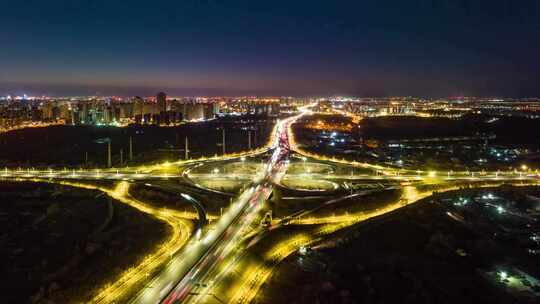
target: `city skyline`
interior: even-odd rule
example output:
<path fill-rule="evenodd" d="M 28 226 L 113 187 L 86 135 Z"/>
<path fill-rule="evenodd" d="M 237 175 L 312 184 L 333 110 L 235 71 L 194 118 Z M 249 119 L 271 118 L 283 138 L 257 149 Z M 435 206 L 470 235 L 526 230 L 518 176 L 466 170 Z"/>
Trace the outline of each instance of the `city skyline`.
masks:
<path fill-rule="evenodd" d="M 395 96 L 486 96 L 519 97 L 539 96 L 539 63 L 534 58 L 540 49 L 538 13 L 539 7 L 535 1 L 524 1 L 517 4 L 505 1 L 445 3 L 425 0 L 414 6 L 407 4 L 345 1 L 338 3 L 307 2 L 279 3 L 223 2 L 219 1 L 148 4 L 142 1 L 131 1 L 130 5 L 97 1 L 73 3 L 69 1 L 3 3 L 0 15 L 0 34 L 10 47 L 0 49 L 0 94 L 61 95 L 150 95 L 162 90 L 172 95 L 273 95 L 309 96 L 320 95 Z"/>

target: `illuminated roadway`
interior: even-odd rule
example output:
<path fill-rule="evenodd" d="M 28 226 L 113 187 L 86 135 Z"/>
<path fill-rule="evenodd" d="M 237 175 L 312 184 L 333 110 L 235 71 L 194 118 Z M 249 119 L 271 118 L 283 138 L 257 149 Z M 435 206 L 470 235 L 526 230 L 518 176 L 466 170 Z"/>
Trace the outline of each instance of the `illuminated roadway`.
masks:
<path fill-rule="evenodd" d="M 457 172 L 449 174 L 445 172 L 440 172 L 436 175 L 430 176 L 429 172 L 399 174 L 397 170 L 388 169 L 384 173 L 379 175 L 367 174 L 344 175 L 311 173 L 309 174 L 286 174 L 291 178 L 328 179 L 361 180 L 424 180 L 430 178 L 444 180 L 487 180 L 532 179 L 537 178 L 540 176 L 535 173 L 527 173 L 511 171 L 482 173 L 478 172 L 474 173 Z M 173 173 L 168 173 L 140 172 L 124 170 L 110 171 L 112 170 L 74 170 L 70 171 L 56 170 L 9 170 L 5 169 L 0 171 L 0 178 L 38 178 L 74 180 L 128 180 L 132 181 L 141 180 L 164 180 L 178 178 L 186 176 L 185 174 Z M 254 176 L 250 174 L 188 174 L 188 178 L 227 178 L 250 179 Z"/>
<path fill-rule="evenodd" d="M 224 259 L 238 243 L 257 215 L 264 202 L 270 197 L 273 189 L 272 183 L 278 181 L 283 175 L 286 169 L 289 150 L 286 128 L 296 117 L 291 117 L 278 123 L 277 131 L 274 135 L 273 153 L 264 171 L 239 197 L 215 224 L 204 235 L 192 239 L 191 243 L 168 263 L 163 271 L 157 276 L 135 297 L 131 303 L 175 303 L 185 301 L 196 287 L 208 284 L 206 280 L 209 273 L 218 266 L 220 261 Z"/>
<path fill-rule="evenodd" d="M 172 229 L 171 233 L 165 241 L 154 249 L 138 264 L 126 270 L 113 282 L 102 287 L 96 293 L 92 298 L 91 303 L 114 303 L 131 293 L 133 287 L 146 279 L 148 275 L 152 273 L 170 258 L 171 253 L 178 252 L 187 243 L 192 231 L 192 226 L 189 220 L 186 220 L 186 214 L 179 211 L 156 207 L 151 204 L 147 204 L 131 197 L 128 193 L 129 187 L 129 183 L 125 182 L 121 182 L 113 189 L 72 181 L 55 181 L 58 183 L 69 186 L 87 189 L 93 189 L 102 191 L 114 199 L 155 217 L 165 222 L 170 225 Z M 32 179 L 32 181 L 45 182 L 49 182 L 48 180 Z"/>

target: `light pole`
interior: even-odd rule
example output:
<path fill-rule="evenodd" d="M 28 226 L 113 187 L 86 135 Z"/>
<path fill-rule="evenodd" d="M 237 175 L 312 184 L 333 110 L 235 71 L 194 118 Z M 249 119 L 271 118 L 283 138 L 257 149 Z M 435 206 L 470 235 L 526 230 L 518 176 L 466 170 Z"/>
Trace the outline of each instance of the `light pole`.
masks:
<path fill-rule="evenodd" d="M 110 138 L 107 142 L 108 145 L 106 146 L 108 147 L 107 150 L 107 166 L 109 169 L 112 165 L 111 154 L 111 141 Z"/>
<path fill-rule="evenodd" d="M 226 139 L 225 133 L 225 129 L 223 126 L 222 131 L 222 154 L 225 155 L 226 153 L 226 143 L 225 139 Z"/>
<path fill-rule="evenodd" d="M 129 161 L 132 161 L 133 157 L 133 141 L 131 135 L 129 138 Z"/>
<path fill-rule="evenodd" d="M 520 172 L 520 178 L 521 178 L 523 173 L 527 173 L 528 169 L 527 164 L 526 166 L 525 164 L 521 166 L 521 168 L 523 172 Z"/>
<path fill-rule="evenodd" d="M 185 160 L 188 160 L 189 156 L 189 145 L 188 138 L 186 135 L 185 140 Z"/>

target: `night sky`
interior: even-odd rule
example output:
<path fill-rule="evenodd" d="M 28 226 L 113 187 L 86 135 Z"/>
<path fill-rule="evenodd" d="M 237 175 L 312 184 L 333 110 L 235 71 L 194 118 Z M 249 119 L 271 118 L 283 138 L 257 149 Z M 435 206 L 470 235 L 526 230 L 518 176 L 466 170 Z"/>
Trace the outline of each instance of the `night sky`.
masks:
<path fill-rule="evenodd" d="M 195 0 L 153 1 L 71 0 L 1 0 L 0 5 L 0 94 L 17 94 L 84 95 L 88 94 L 151 95 L 161 89 L 172 95 L 327 95 L 390 96 L 401 95 L 430 96 L 540 96 L 540 1 L 532 0 L 423 0 L 401 1 L 377 0 L 335 1 L 271 1 L 261 0 L 241 1 Z"/>

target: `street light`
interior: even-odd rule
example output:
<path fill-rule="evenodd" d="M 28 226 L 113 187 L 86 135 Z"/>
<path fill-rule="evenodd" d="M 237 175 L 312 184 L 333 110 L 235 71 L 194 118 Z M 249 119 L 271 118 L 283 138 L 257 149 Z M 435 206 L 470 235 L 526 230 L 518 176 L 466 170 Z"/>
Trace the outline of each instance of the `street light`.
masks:
<path fill-rule="evenodd" d="M 245 170 L 245 162 L 246 158 L 243 156 L 244 157 L 240 157 L 242 158 L 240 159 L 242 163 L 242 170 Z"/>

